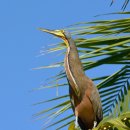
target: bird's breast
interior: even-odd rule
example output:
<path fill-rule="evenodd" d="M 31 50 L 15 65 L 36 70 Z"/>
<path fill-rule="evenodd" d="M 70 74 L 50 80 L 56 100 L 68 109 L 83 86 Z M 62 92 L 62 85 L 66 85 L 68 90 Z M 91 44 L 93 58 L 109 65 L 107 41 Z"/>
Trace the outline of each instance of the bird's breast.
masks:
<path fill-rule="evenodd" d="M 86 126 L 86 128 L 89 127 L 87 128 L 92 128 L 93 127 L 93 123 L 95 119 L 95 116 L 92 104 L 88 96 L 86 95 L 85 95 L 80 103 L 80 104 L 77 105 L 75 109 L 78 113 L 78 116 Z"/>

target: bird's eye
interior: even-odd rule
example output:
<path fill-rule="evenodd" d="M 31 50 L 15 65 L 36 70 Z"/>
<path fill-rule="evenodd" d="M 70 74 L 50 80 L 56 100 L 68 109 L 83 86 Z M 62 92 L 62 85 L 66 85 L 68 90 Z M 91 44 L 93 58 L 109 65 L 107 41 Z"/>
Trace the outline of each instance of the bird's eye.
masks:
<path fill-rule="evenodd" d="M 63 30 L 60 31 L 63 33 L 65 33 L 65 31 Z"/>

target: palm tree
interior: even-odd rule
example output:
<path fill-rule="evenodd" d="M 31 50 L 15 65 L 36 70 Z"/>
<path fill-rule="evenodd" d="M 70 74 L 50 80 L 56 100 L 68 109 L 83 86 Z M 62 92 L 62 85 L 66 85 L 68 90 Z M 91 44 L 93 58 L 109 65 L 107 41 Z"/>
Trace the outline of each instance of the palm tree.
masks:
<path fill-rule="evenodd" d="M 67 28 L 67 30 L 71 31 L 72 35 L 76 36 L 75 42 L 79 52 L 81 61 L 82 61 L 85 71 L 89 72 L 93 71 L 99 72 L 99 74 L 96 73 L 94 76 L 91 76 L 93 80 L 96 84 L 100 94 L 102 102 L 104 118 L 103 120 L 95 130 L 99 130 L 106 128 L 106 130 L 111 128 L 113 130 L 126 130 L 130 129 L 130 70 L 130 18 L 126 18 L 122 19 L 110 20 L 103 20 L 99 21 L 87 22 L 76 24 L 71 27 Z M 62 96 L 55 97 L 51 97 L 49 100 L 37 103 L 38 104 L 45 103 L 49 103 L 55 106 L 49 108 L 39 112 L 35 115 L 44 120 L 49 124 L 45 127 L 48 128 L 55 126 L 59 129 L 69 125 L 69 130 L 74 130 L 74 116 L 71 110 L 71 106 L 68 94 L 62 92 Z M 50 79 L 55 82 L 50 82 L 51 84 L 39 89 L 48 88 L 57 88 L 68 89 L 68 85 L 66 80 L 66 76 L 64 70 L 62 70 L 54 77 Z M 62 50 L 66 48 L 63 42 L 62 43 L 58 43 L 56 47 L 52 47 L 47 51 L 48 53 Z M 62 61 L 49 66 L 40 67 L 43 68 L 58 67 L 63 66 L 63 61 Z M 120 12 L 119 15 L 125 15 L 129 16 L 130 12 Z M 124 9 L 130 0 L 126 0 L 123 6 Z M 52 119 L 56 119 L 52 121 Z"/>

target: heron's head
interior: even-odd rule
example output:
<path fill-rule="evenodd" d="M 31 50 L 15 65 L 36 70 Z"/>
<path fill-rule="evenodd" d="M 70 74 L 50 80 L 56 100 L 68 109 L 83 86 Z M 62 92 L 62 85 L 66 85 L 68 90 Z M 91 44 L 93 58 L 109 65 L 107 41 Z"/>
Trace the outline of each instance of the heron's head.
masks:
<path fill-rule="evenodd" d="M 71 38 L 71 34 L 67 31 L 63 30 L 50 30 L 42 28 L 40 28 L 41 31 L 46 32 L 60 38 L 64 41 L 67 47 L 69 46 L 68 42 L 68 38 L 69 40 Z"/>

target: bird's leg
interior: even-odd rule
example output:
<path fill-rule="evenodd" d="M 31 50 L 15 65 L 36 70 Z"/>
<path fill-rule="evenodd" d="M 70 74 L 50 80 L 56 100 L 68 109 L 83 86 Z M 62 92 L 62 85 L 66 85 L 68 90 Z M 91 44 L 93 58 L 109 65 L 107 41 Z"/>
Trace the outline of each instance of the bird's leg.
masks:
<path fill-rule="evenodd" d="M 95 128 L 97 124 L 96 120 L 95 122 L 94 120 L 94 124 L 93 128 Z"/>
<path fill-rule="evenodd" d="M 76 115 L 75 124 L 75 128 L 79 127 L 78 126 L 78 117 Z"/>
<path fill-rule="evenodd" d="M 75 128 L 78 128 L 79 124 L 78 126 L 78 113 L 75 109 L 75 117 L 76 115 L 75 122 Z"/>

